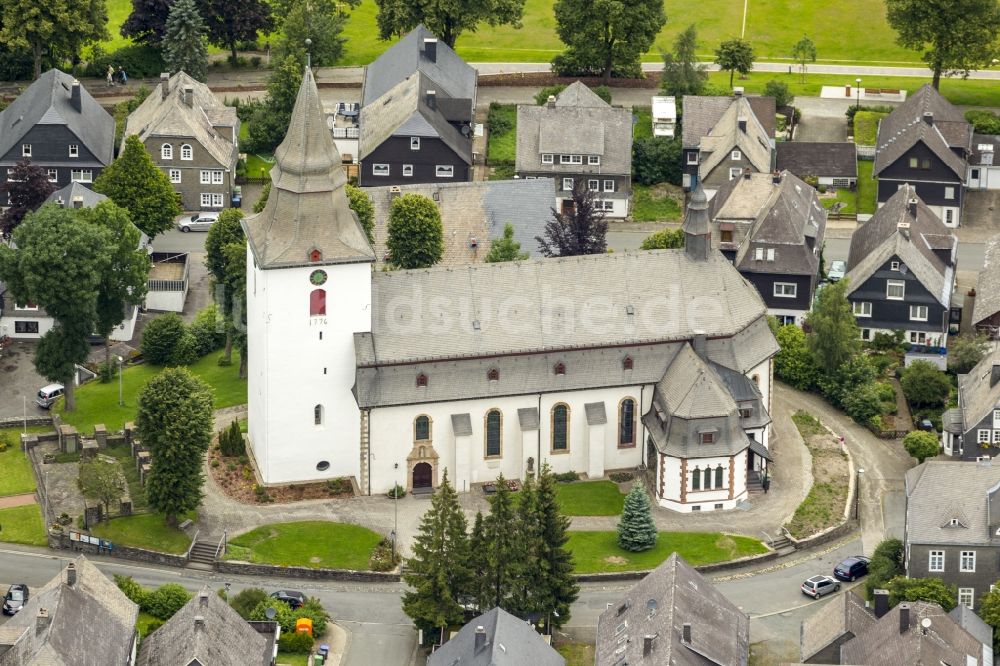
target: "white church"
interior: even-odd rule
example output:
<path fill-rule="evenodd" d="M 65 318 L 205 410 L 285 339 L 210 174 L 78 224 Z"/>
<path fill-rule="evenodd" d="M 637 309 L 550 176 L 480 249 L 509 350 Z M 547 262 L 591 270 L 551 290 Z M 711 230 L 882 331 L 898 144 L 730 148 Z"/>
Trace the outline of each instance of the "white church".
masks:
<path fill-rule="evenodd" d="M 249 438 L 256 470 L 265 485 L 353 477 L 363 494 L 385 493 L 397 483 L 416 493 L 436 487 L 445 471 L 460 492 L 497 477 L 523 478 L 547 462 L 555 472 L 575 471 L 597 479 L 612 470 L 654 470 L 658 504 L 681 512 L 729 509 L 747 498 L 748 486 L 767 469 L 773 358 L 778 346 L 767 325 L 765 305 L 755 290 L 711 244 L 706 197 L 695 191 L 684 224 L 686 249 L 599 255 L 404 271 L 373 271 L 375 255 L 344 194 L 346 176 L 326 122 L 312 73 L 307 68 L 285 140 L 275 153 L 271 192 L 264 211 L 243 221 L 248 240 Z"/>

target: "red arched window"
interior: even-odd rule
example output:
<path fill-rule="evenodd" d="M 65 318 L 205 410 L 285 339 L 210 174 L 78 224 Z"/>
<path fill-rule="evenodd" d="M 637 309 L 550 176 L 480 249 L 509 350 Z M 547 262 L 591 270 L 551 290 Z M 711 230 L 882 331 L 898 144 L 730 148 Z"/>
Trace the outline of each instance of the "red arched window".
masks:
<path fill-rule="evenodd" d="M 315 289 L 310 294 L 310 315 L 315 316 L 326 315 L 326 293 L 324 289 Z"/>
<path fill-rule="evenodd" d="M 631 356 L 626 356 L 623 360 L 623 370 L 633 370 L 634 363 Z"/>
<path fill-rule="evenodd" d="M 488 370 L 487 376 L 489 381 L 499 381 L 499 370 L 495 368 Z"/>
<path fill-rule="evenodd" d="M 309 254 L 309 262 L 318 262 L 322 260 L 322 252 L 318 249 L 312 249 Z"/>
<path fill-rule="evenodd" d="M 554 367 L 554 373 L 557 375 L 565 375 L 565 365 L 561 362 L 557 362 Z"/>
<path fill-rule="evenodd" d="M 428 378 L 426 374 L 420 373 L 416 379 L 416 385 L 418 388 L 423 387 L 427 387 L 428 383 Z"/>

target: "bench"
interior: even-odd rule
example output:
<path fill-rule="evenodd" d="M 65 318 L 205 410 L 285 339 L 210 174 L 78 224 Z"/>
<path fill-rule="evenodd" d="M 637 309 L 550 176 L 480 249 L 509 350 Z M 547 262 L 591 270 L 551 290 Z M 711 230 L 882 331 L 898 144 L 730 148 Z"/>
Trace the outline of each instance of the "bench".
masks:
<path fill-rule="evenodd" d="M 178 526 L 180 530 L 184 530 L 189 527 L 193 524 L 193 520 L 188 519 L 178 525 L 180 526 Z"/>

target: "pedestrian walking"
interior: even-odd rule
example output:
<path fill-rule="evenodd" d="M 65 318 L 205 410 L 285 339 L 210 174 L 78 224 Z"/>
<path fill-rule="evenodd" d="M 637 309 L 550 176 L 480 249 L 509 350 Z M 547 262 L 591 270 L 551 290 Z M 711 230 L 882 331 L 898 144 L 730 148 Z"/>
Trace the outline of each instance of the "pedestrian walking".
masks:
<path fill-rule="evenodd" d="M 114 87 L 114 77 L 115 71 L 112 65 L 109 64 L 106 74 L 106 79 L 108 87 Z"/>
<path fill-rule="evenodd" d="M 127 84 L 128 78 L 126 73 L 124 69 L 120 66 L 118 72 L 120 81 L 123 86 Z"/>

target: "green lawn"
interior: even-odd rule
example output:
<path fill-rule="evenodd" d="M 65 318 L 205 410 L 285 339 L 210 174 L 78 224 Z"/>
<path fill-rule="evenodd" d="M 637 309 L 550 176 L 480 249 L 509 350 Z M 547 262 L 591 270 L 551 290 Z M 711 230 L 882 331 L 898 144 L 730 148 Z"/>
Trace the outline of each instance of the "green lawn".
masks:
<path fill-rule="evenodd" d="M 40 508 L 36 503 L 12 508 L 0 509 L 0 542 L 5 542 L 41 546 L 46 546 L 48 542 Z"/>
<path fill-rule="evenodd" d="M 6 442 L 10 448 L 0 453 L 0 497 L 35 492 L 36 484 L 30 461 L 20 447 L 20 430 L 12 429 L 0 430 L 0 441 Z"/>
<path fill-rule="evenodd" d="M 881 119 L 888 115 L 889 113 L 869 111 L 859 111 L 855 114 L 854 121 L 854 142 L 858 145 L 875 145 L 877 137 L 878 126 Z"/>
<path fill-rule="evenodd" d="M 652 124 L 651 107 L 643 106 L 634 106 L 632 110 L 635 117 L 633 136 L 634 140 L 652 137 Z"/>
<path fill-rule="evenodd" d="M 372 551 L 382 538 L 379 534 L 360 526 L 324 521 L 304 521 L 264 525 L 230 540 L 228 558 L 285 566 L 301 566 L 319 568 L 334 568 L 360 570 L 367 570 Z"/>
<path fill-rule="evenodd" d="M 623 550 L 617 546 L 617 533 L 613 531 L 584 532 L 570 531 L 567 548 L 573 553 L 576 573 L 586 573 L 643 570 L 654 569 L 675 551 L 693 566 L 725 561 L 766 552 L 766 547 L 757 540 L 746 537 L 712 533 L 690 532 L 661 532 L 657 544 L 653 549 L 638 553 L 634 553 Z"/>
<path fill-rule="evenodd" d="M 135 420 L 137 396 L 148 381 L 163 368 L 149 364 L 143 364 L 125 369 L 122 376 L 124 401 L 124 406 L 118 405 L 118 382 L 103 383 L 93 381 L 79 388 L 76 393 L 77 409 L 73 412 L 64 412 L 64 404 L 61 400 L 54 409 L 66 423 L 73 425 L 81 432 L 90 435 L 95 424 L 102 423 L 112 432 L 121 429 L 126 421 Z M 214 409 L 247 403 L 247 382 L 238 377 L 239 368 L 238 353 L 234 351 L 233 365 L 219 367 L 217 360 L 221 352 L 213 352 L 188 367 L 191 371 L 209 384 L 214 390 Z"/>
<path fill-rule="evenodd" d="M 247 177 L 261 178 L 266 177 L 275 163 L 275 158 L 270 153 L 258 154 L 251 153 L 247 155 Z"/>
<path fill-rule="evenodd" d="M 509 127 L 506 131 L 496 132 L 491 127 L 489 132 L 487 152 L 488 161 L 492 164 L 503 162 L 514 163 L 516 156 L 516 137 L 517 115 L 516 105 L 498 105 L 492 108 L 490 114 L 505 120 Z"/>
<path fill-rule="evenodd" d="M 681 208 L 677 201 L 664 191 L 657 193 L 653 191 L 653 186 L 649 186 L 633 183 L 632 219 L 639 222 L 658 221 L 671 221 L 680 220 L 682 213 Z"/>
<path fill-rule="evenodd" d="M 141 638 L 145 638 L 150 632 L 149 628 L 151 624 L 161 623 L 162 621 L 144 612 L 140 612 L 136 621 L 136 627 Z"/>
<path fill-rule="evenodd" d="M 149 513 L 117 518 L 91 526 L 90 532 L 94 535 L 118 545 L 130 546 L 168 553 L 178 554 L 185 553 L 190 545 L 191 539 L 182 531 L 167 525 L 162 515 Z M 193 512 L 186 517 L 193 519 L 197 516 Z"/>
<path fill-rule="evenodd" d="M 872 178 L 873 169 L 874 161 L 858 160 L 858 208 L 857 212 L 863 214 L 875 214 L 877 207 L 876 199 L 877 197 L 877 179 Z"/>
<path fill-rule="evenodd" d="M 827 434 L 827 431 L 817 419 L 807 412 L 800 410 L 792 414 L 792 419 L 798 430 L 801 436 L 805 439 L 815 435 L 822 435 Z"/>
<path fill-rule="evenodd" d="M 566 659 L 566 666 L 592 666 L 595 661 L 595 645 L 587 643 L 561 643 L 556 646 L 556 651 Z"/>
<path fill-rule="evenodd" d="M 836 198 L 822 198 L 821 203 L 826 209 L 831 209 L 835 203 L 840 202 L 845 205 L 839 209 L 841 214 L 850 215 L 856 214 L 857 210 L 857 191 L 847 188 L 838 188 L 835 190 Z"/>
<path fill-rule="evenodd" d="M 587 482 L 579 482 L 557 485 L 557 497 L 562 513 L 571 516 L 618 516 L 622 510 L 625 496 L 619 490 L 617 484 L 606 480 Z"/>
<path fill-rule="evenodd" d="M 310 666 L 309 655 L 305 654 L 296 654 L 278 651 L 276 664 L 279 666 Z"/>

